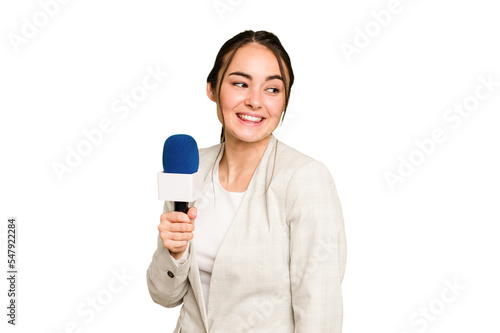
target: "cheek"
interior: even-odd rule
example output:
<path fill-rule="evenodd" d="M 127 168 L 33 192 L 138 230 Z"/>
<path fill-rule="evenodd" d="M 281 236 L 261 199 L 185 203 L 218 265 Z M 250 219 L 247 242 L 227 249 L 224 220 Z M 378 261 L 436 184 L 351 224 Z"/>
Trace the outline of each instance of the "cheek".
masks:
<path fill-rule="evenodd" d="M 272 99 L 268 104 L 268 109 L 272 116 L 275 117 L 280 117 L 282 112 L 284 108 L 284 101 L 282 101 L 278 99 Z"/>
<path fill-rule="evenodd" d="M 244 102 L 245 98 L 244 94 L 239 94 L 235 92 L 230 92 L 224 90 L 224 88 L 221 92 L 220 100 L 222 108 L 223 108 L 224 112 L 229 111 L 230 111 L 240 104 Z"/>

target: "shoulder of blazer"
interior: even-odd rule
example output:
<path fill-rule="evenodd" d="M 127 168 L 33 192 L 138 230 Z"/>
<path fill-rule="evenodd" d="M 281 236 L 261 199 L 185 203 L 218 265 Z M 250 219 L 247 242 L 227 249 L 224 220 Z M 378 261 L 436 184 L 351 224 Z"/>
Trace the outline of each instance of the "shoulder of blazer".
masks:
<path fill-rule="evenodd" d="M 201 169 L 207 172 L 212 168 L 212 166 L 216 159 L 218 154 L 221 147 L 221 144 L 217 144 L 206 148 L 203 148 L 199 149 L 199 153 L 200 161 L 199 169 Z"/>
<path fill-rule="evenodd" d="M 295 149 L 280 141 L 278 144 L 276 162 L 276 170 L 278 170 L 289 176 L 293 174 L 297 170 L 304 167 L 315 169 L 321 169 L 326 167 L 323 163 Z"/>

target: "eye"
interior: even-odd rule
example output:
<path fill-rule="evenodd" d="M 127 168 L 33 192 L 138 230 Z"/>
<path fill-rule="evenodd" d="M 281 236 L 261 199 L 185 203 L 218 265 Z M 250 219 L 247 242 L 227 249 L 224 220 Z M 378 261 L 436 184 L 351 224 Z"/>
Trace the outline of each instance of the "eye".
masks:
<path fill-rule="evenodd" d="M 233 84 L 233 85 L 241 88 L 247 87 L 246 83 L 240 82 L 236 82 L 234 83 Z"/>
<path fill-rule="evenodd" d="M 277 88 L 268 88 L 267 91 L 273 93 L 273 94 L 277 94 L 281 91 Z"/>

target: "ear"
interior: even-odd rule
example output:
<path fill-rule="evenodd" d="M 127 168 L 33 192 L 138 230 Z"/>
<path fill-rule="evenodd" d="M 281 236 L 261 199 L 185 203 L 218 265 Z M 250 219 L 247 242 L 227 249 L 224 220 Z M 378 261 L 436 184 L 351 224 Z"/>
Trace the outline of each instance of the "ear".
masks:
<path fill-rule="evenodd" d="M 213 90 L 210 82 L 207 82 L 207 86 L 206 91 L 208 98 L 214 102 L 216 102 L 215 98 L 215 94 L 214 90 Z"/>

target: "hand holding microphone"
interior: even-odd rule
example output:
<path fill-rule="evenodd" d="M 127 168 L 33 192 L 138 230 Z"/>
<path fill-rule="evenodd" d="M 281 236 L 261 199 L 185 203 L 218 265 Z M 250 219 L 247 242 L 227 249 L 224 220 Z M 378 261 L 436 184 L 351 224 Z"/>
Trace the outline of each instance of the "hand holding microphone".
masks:
<path fill-rule="evenodd" d="M 197 212 L 195 207 L 188 208 L 188 203 L 194 201 L 200 197 L 202 192 L 204 179 L 202 173 L 198 172 L 199 162 L 199 157 L 198 148 L 195 140 L 191 136 L 182 134 L 170 136 L 165 142 L 163 153 L 163 164 L 164 172 L 158 172 L 158 188 L 159 200 L 170 201 L 174 202 L 174 212 L 168 212 L 161 215 L 158 229 L 165 248 L 169 249 L 172 256 L 176 259 L 180 258 L 186 249 L 189 240 L 193 238 L 194 222 Z"/>
<path fill-rule="evenodd" d="M 170 212 L 162 214 L 160 218 L 160 224 L 158 227 L 163 244 L 170 252 L 175 259 L 179 259 L 187 248 L 188 241 L 193 238 L 194 222 L 193 224 L 197 211 L 195 207 L 191 207 L 187 214 L 180 212 Z"/>

